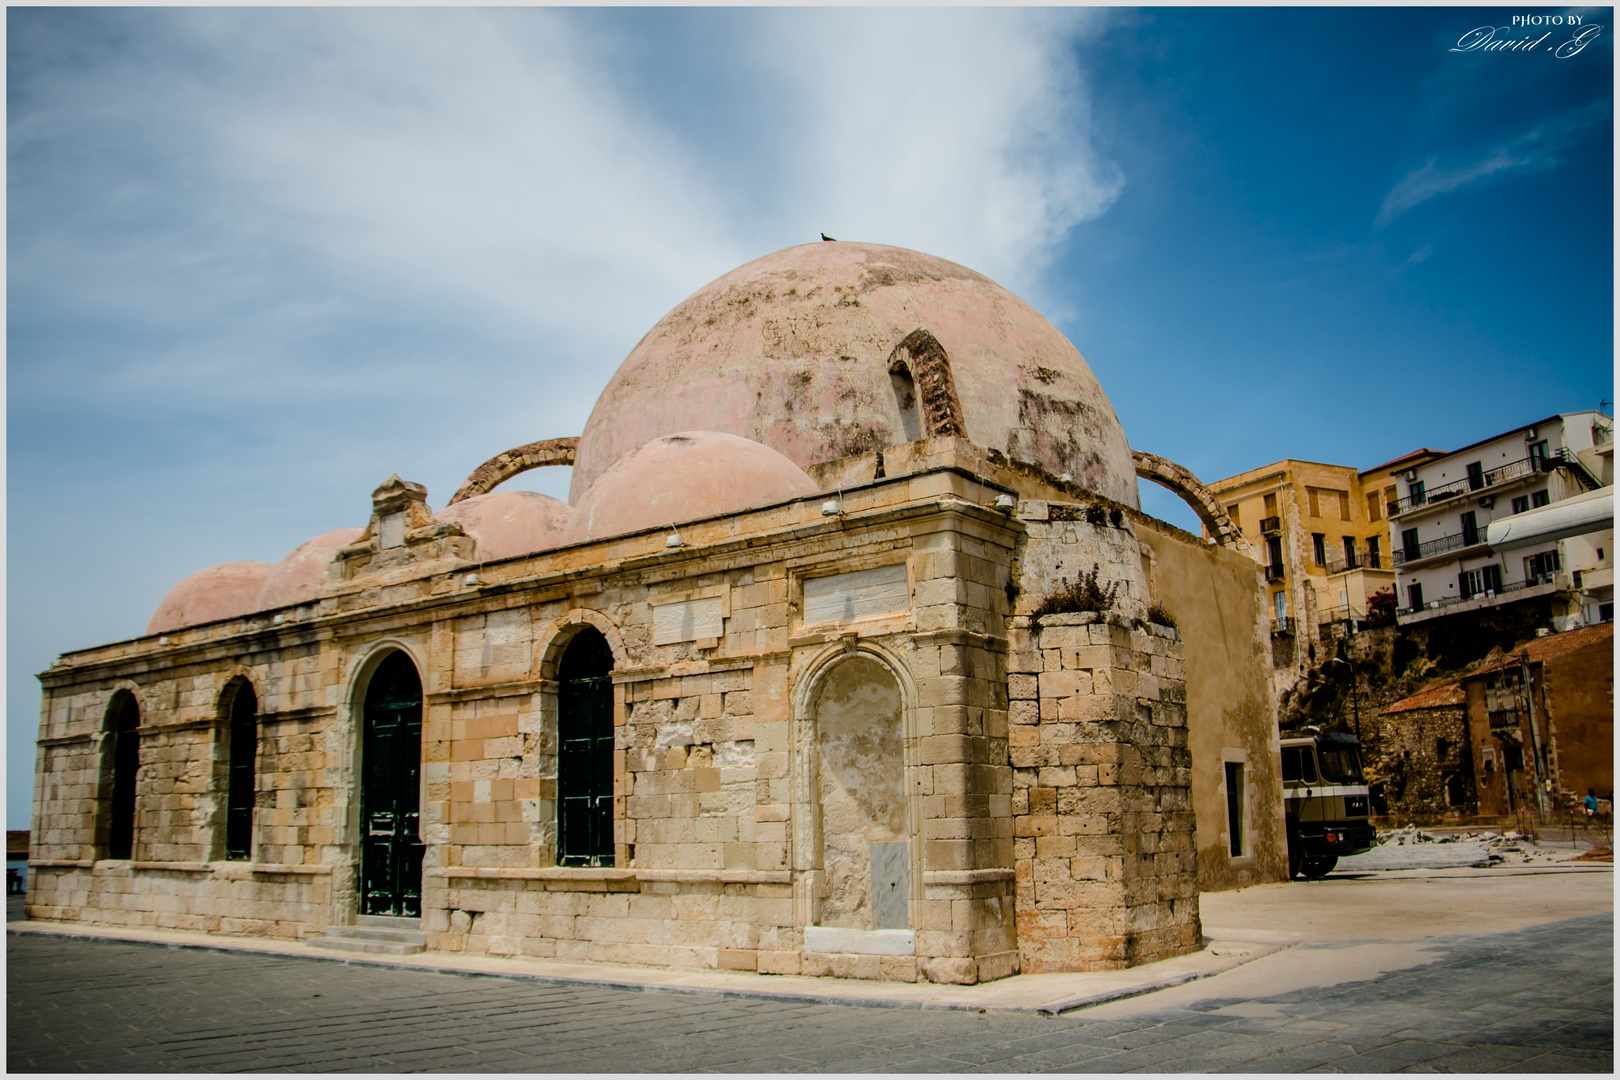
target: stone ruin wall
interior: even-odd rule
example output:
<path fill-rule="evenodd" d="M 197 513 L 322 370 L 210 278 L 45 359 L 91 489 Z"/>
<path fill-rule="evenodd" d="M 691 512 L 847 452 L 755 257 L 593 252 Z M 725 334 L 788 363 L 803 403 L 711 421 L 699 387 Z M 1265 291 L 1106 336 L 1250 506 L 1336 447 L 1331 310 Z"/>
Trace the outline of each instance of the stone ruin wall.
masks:
<path fill-rule="evenodd" d="M 1194 951 L 1201 946 L 1194 817 L 1186 720 L 1183 650 L 1176 630 L 1088 612 L 1015 620 L 1009 631 L 1008 686 L 1020 958 L 1025 972 L 1089 970 L 1124 967 Z"/>

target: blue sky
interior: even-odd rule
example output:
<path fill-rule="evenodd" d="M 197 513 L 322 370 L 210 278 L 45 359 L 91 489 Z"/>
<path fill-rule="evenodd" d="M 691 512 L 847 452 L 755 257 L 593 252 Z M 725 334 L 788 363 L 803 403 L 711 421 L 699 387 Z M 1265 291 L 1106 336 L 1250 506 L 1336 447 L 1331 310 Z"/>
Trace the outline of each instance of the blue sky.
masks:
<path fill-rule="evenodd" d="M 8 419 L 7 826 L 26 826 L 41 671 L 58 652 L 137 635 L 169 586 L 198 568 L 235 558 L 274 561 L 312 534 L 366 521 L 370 490 L 392 472 L 425 483 L 438 506 L 475 465 L 508 445 L 579 432 L 598 392 L 637 339 L 677 301 L 736 265 L 819 234 L 915 247 L 979 269 L 1021 294 L 1069 334 L 1103 382 L 1133 446 L 1170 457 L 1210 480 L 1289 456 L 1369 467 L 1421 445 L 1447 448 L 1613 396 L 1612 9 L 574 10 L 12 9 L 8 11 Z M 1533 52 L 1452 52 L 1466 33 L 1529 12 L 1579 16 L 1603 28 L 1573 57 L 1546 51 L 1571 36 L 1560 26 Z M 1143 507 L 1186 526 L 1192 514 L 1149 484 Z M 512 484 L 565 496 L 566 469 L 527 474 Z"/>

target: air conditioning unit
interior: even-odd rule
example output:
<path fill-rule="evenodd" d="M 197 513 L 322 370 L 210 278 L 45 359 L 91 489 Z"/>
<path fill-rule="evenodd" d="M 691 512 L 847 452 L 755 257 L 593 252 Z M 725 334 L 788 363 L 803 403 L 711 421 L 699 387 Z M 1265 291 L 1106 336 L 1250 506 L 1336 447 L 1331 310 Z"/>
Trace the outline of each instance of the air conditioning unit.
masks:
<path fill-rule="evenodd" d="M 1488 509 L 1494 507 L 1494 495 L 1489 495 L 1479 498 L 1477 501 L 1479 506 Z"/>
<path fill-rule="evenodd" d="M 1537 427 L 1531 427 L 1526 430 L 1526 436 L 1527 441 L 1537 439 Z"/>

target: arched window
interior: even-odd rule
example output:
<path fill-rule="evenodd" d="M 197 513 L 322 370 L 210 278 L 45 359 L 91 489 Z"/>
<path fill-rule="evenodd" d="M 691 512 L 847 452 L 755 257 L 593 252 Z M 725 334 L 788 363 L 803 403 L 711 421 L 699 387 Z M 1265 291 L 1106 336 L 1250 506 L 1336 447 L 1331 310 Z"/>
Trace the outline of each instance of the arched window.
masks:
<path fill-rule="evenodd" d="M 614 659 L 609 644 L 599 631 L 588 627 L 576 634 L 565 650 L 559 665 L 558 726 L 558 864 L 568 866 L 614 866 L 613 808 L 613 698 L 611 674 Z"/>
<path fill-rule="evenodd" d="M 133 858 L 136 808 L 137 778 L 139 767 L 139 734 L 140 716 L 139 707 L 133 695 L 125 693 L 121 701 L 113 706 L 110 726 L 113 730 L 112 778 L 107 853 L 111 859 L 128 859 Z"/>
<path fill-rule="evenodd" d="M 238 683 L 231 699 L 229 720 L 226 824 L 226 859 L 250 859 L 252 853 L 253 817 L 256 789 L 257 708 L 256 696 L 251 686 L 244 681 Z"/>

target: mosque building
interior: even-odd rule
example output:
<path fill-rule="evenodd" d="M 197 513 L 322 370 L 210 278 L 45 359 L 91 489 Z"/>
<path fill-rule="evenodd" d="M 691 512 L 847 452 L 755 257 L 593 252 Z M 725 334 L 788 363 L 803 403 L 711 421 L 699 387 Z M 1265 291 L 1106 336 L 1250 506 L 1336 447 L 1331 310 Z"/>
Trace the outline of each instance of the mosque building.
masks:
<path fill-rule="evenodd" d="M 1285 879 L 1286 861 L 1265 588 L 1242 536 L 1191 473 L 1131 446 L 1096 377 L 1068 339 L 1018 297 L 967 268 L 910 250 L 835 241 L 791 248 L 747 264 L 699 290 L 656 324 L 613 375 L 578 437 L 548 439 L 492 457 L 435 513 L 422 486 L 392 476 L 373 492 L 369 515 L 303 543 L 275 565 L 232 561 L 177 583 L 140 637 L 61 655 L 44 674 L 27 912 L 34 918 L 304 940 L 313 948 L 448 952 L 965 984 L 1019 973 L 1125 967 L 1200 949 L 1199 891 Z M 1138 476 L 1172 487 L 1192 504 L 1213 539 L 1205 541 L 1138 510 Z M 498 485 L 528 468 L 572 465 L 570 503 Z"/>

